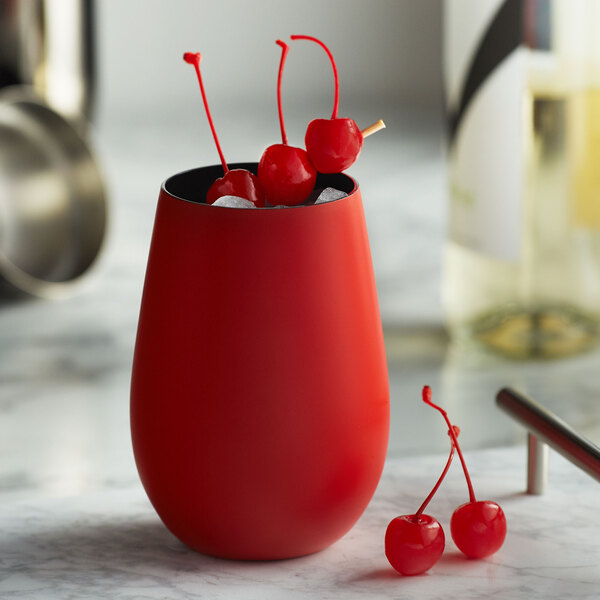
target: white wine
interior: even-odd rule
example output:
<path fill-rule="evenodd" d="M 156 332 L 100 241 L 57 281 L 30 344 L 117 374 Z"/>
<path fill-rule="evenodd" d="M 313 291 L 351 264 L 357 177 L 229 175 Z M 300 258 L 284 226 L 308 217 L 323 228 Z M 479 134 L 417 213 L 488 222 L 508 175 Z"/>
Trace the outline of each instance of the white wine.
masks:
<path fill-rule="evenodd" d="M 449 148 L 450 230 L 445 256 L 443 292 L 448 327 L 455 338 L 473 340 L 512 357 L 556 357 L 580 351 L 597 342 L 600 332 L 600 85 L 595 87 L 588 56 L 582 51 L 585 60 L 561 62 L 547 35 L 545 53 L 518 46 L 496 66 L 492 75 L 481 85 L 464 113 L 460 131 L 455 132 Z M 551 23 L 552 7 L 548 2 L 547 23 Z"/>

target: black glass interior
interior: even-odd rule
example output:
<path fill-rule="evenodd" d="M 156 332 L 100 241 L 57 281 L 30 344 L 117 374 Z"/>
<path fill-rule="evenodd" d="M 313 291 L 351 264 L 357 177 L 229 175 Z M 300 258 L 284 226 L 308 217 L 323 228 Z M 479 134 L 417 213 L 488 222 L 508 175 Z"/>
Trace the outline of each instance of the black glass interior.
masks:
<path fill-rule="evenodd" d="M 221 165 L 212 165 L 179 173 L 167 179 L 163 185 L 165 190 L 171 195 L 180 199 L 197 203 L 204 203 L 208 190 L 215 180 L 223 176 L 223 169 Z M 356 184 L 352 178 L 342 173 L 334 174 L 324 174 L 318 173 L 315 188 L 321 188 L 332 187 L 350 194 L 354 191 Z M 229 165 L 230 169 L 247 169 L 256 175 L 258 163 L 234 163 Z"/>

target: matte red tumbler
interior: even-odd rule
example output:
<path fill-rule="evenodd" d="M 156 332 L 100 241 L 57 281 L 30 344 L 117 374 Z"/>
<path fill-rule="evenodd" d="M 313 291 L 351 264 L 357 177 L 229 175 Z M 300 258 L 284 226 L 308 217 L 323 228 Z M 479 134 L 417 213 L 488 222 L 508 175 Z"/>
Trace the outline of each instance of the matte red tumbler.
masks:
<path fill-rule="evenodd" d="M 182 172 L 168 179 L 161 188 L 149 256 L 134 357 L 131 399 L 131 426 L 134 452 L 139 474 L 149 498 L 163 522 L 185 544 L 202 553 L 234 559 L 280 559 L 308 554 L 327 547 L 347 532 L 365 510 L 378 484 L 386 454 L 389 428 L 389 388 L 380 317 L 360 191 L 355 181 L 344 174 L 320 175 L 316 186 L 345 190 L 350 196 L 325 204 L 284 208 L 237 209 L 204 204 L 207 189 L 223 173 L 220 165 Z M 256 163 L 231 166 L 256 171 Z"/>

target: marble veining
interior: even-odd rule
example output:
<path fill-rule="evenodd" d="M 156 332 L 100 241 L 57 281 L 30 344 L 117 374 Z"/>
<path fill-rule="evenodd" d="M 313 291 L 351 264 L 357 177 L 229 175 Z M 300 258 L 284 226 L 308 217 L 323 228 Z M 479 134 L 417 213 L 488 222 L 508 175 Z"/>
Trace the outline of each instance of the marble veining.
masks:
<path fill-rule="evenodd" d="M 521 447 L 470 452 L 467 456 L 478 496 L 496 500 L 504 507 L 508 522 L 507 542 L 497 554 L 486 560 L 466 560 L 455 547 L 449 536 L 449 518 L 455 507 L 467 500 L 466 486 L 458 462 L 427 511 L 441 522 L 447 534 L 446 550 L 440 562 L 424 576 L 400 577 L 389 567 L 383 552 L 383 537 L 387 523 L 395 515 L 415 511 L 445 462 L 445 455 L 388 460 L 378 491 L 363 516 L 348 534 L 325 551 L 298 559 L 270 562 L 247 562 L 227 561 L 200 555 L 186 548 L 163 527 L 137 482 L 127 487 L 109 486 L 99 491 L 64 497 L 4 493 L 0 498 L 0 598 L 13 599 L 115 598 L 128 600 L 210 598 L 218 599 L 313 598 L 472 598 L 495 597 L 533 600 L 556 598 L 600 598 L 600 523 L 597 518 L 598 484 L 557 455 L 552 455 L 550 491 L 542 498 L 523 494 L 525 450 Z"/>

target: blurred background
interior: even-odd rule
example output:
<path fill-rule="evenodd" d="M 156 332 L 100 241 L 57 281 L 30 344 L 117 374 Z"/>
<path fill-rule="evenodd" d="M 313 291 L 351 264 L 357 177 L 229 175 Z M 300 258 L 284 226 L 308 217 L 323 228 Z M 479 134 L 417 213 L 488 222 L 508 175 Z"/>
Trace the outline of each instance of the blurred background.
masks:
<path fill-rule="evenodd" d="M 599 356 L 593 352 L 557 363 L 545 361 L 516 362 L 481 352 L 469 352 L 448 343 L 441 305 L 442 260 L 447 226 L 446 144 L 442 76 L 443 0 L 304 0 L 300 2 L 225 0 L 122 0 L 118 2 L 77 2 L 73 0 L 0 0 L 3 28 L 0 44 L 2 85 L 18 83 L 25 55 L 15 58 L 10 35 L 27 39 L 27 53 L 35 57 L 43 45 L 42 22 L 55 25 L 52 46 L 56 61 L 65 59 L 73 72 L 88 72 L 85 88 L 75 87 L 62 108 L 74 131 L 54 122 L 43 142 L 50 149 L 60 135 L 67 136 L 69 152 L 81 152 L 76 178 L 95 209 L 82 208 L 97 238 L 106 233 L 98 260 L 89 247 L 81 283 L 66 293 L 51 287 L 43 299 L 5 287 L 0 298 L 0 456 L 9 457 L 0 471 L 0 490 L 40 490 L 61 495 L 107 485 L 129 485 L 137 481 L 130 445 L 128 409 L 132 356 L 150 238 L 160 183 L 176 172 L 218 162 L 193 69 L 181 59 L 185 50 L 203 53 L 202 73 L 215 124 L 227 161 L 258 161 L 265 147 L 279 141 L 275 84 L 280 52 L 274 41 L 297 33 L 323 38 L 336 58 L 340 81 L 340 116 L 352 117 L 362 129 L 382 117 L 388 128 L 367 139 L 358 160 L 349 171 L 361 184 L 385 337 L 392 399 L 390 456 L 445 451 L 448 443 L 438 416 L 420 407 L 419 392 L 428 383 L 463 430 L 462 443 L 467 448 L 512 444 L 524 437 L 506 417 L 498 417 L 492 400 L 499 387 L 513 384 L 566 410 L 565 416 L 588 423 L 599 385 L 593 376 Z M 326 56 L 315 44 L 293 41 L 283 80 L 283 104 L 291 144 L 302 145 L 307 122 L 331 115 L 334 79 Z M 10 240 L 16 221 L 1 199 L 6 189 L 28 190 L 37 181 L 49 190 L 48 173 L 65 168 L 64 162 L 44 167 L 44 178 L 27 178 L 24 168 L 8 164 L 18 140 L 29 168 L 40 170 L 31 160 L 41 112 L 21 99 L 25 112 L 8 96 L 0 96 L 0 199 L 0 232 L 4 245 L 25 252 L 39 236 Z M 23 70 L 25 82 L 52 88 L 52 69 L 33 68 Z M 23 9 L 28 14 L 29 29 L 5 28 Z M 24 122 L 29 134 L 19 139 L 14 129 Z M 41 214 L 38 207 L 28 206 L 24 219 Z M 82 31 L 65 25 L 74 13 Z M 74 97 L 88 119 L 68 104 Z M 57 108 L 65 98 L 49 93 Z M 70 89 L 59 76 L 56 90 Z M 69 50 L 72 39 L 79 39 L 79 50 Z M 578 403 L 563 401 L 577 396 Z"/>

